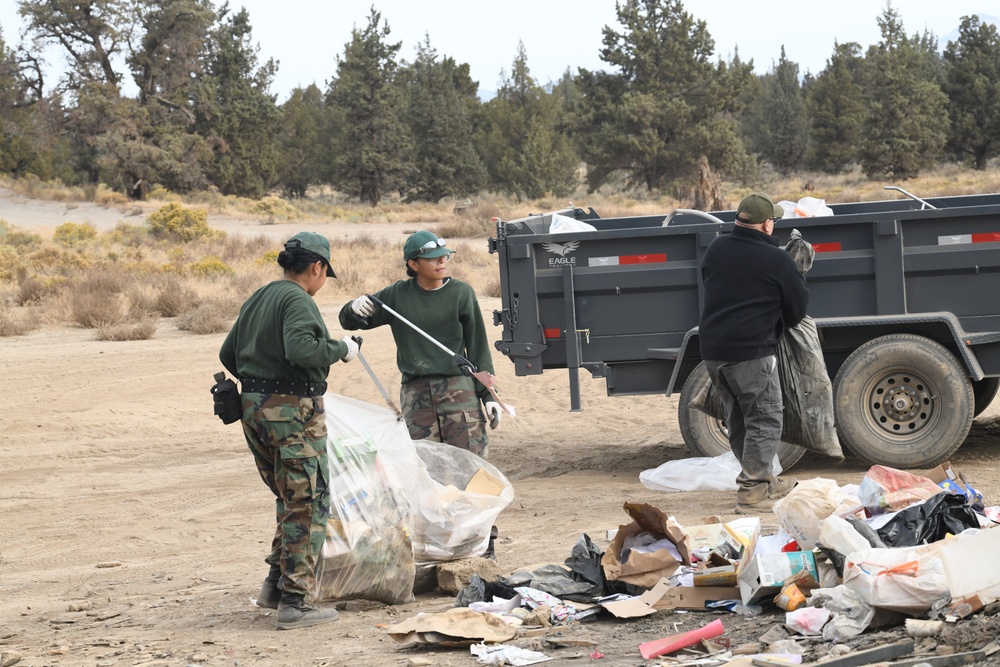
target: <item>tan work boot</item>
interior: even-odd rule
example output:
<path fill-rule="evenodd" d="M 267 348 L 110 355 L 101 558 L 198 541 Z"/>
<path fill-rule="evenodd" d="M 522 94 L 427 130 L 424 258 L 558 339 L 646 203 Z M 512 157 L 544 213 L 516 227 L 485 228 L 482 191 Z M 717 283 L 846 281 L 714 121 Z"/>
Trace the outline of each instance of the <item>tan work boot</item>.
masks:
<path fill-rule="evenodd" d="M 281 574 L 280 566 L 276 565 L 272 565 L 267 577 L 264 581 L 255 603 L 258 607 L 270 609 L 277 609 L 281 598 L 282 592 L 278 586 Z"/>
<path fill-rule="evenodd" d="M 306 603 L 302 594 L 282 593 L 277 615 L 277 629 L 284 630 L 303 628 L 337 620 L 339 615 L 336 609 L 319 607 Z"/>
<path fill-rule="evenodd" d="M 737 505 L 735 511 L 736 514 L 756 514 L 760 512 L 767 512 L 771 511 L 774 501 L 769 496 L 769 483 L 759 483 L 752 486 L 738 488 L 737 493 Z"/>
<path fill-rule="evenodd" d="M 791 490 L 796 486 L 797 481 L 792 479 L 786 479 L 775 477 L 770 482 L 768 486 L 768 497 L 772 500 L 778 500 L 788 495 Z"/>

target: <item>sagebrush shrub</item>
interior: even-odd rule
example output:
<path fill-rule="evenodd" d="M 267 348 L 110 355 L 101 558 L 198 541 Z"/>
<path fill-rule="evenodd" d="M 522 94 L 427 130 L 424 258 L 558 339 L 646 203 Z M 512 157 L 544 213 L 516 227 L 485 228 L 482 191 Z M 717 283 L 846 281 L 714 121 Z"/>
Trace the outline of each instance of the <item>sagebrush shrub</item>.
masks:
<path fill-rule="evenodd" d="M 55 230 L 53 236 L 53 240 L 60 245 L 67 247 L 72 247 L 78 244 L 92 239 L 97 236 L 97 230 L 90 223 L 83 223 L 79 224 L 70 222 L 59 224 Z"/>
<path fill-rule="evenodd" d="M 187 208 L 177 203 L 169 203 L 148 216 L 147 221 L 153 234 L 159 237 L 188 242 L 212 236 L 213 234 L 207 223 L 207 212 L 203 209 L 197 209 Z"/>

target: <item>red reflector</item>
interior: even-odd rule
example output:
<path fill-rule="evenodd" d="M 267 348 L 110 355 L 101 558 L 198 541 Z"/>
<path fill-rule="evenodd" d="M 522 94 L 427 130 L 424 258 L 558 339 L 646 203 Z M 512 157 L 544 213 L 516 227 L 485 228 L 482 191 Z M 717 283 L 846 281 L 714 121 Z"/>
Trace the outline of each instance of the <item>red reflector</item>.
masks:
<path fill-rule="evenodd" d="M 623 256 L 619 256 L 619 264 L 622 265 L 653 263 L 662 263 L 667 261 L 666 253 L 661 253 L 659 254 L 631 255 Z"/>
<path fill-rule="evenodd" d="M 841 252 L 841 242 L 830 242 L 828 243 L 821 243 L 811 244 L 816 253 L 822 252 Z"/>
<path fill-rule="evenodd" d="M 556 339 L 561 337 L 561 329 L 557 328 L 543 328 L 543 334 L 546 339 Z"/>
<path fill-rule="evenodd" d="M 972 243 L 993 242 L 1000 242 L 1000 233 L 978 233 L 976 234 L 972 234 Z"/>

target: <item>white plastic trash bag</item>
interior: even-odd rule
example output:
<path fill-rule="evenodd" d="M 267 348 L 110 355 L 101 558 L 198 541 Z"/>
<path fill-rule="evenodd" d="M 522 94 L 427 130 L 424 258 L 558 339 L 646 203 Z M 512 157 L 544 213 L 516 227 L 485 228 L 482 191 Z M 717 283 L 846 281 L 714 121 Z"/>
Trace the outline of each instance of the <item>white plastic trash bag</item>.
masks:
<path fill-rule="evenodd" d="M 413 504 L 414 518 L 413 549 L 417 561 L 446 561 L 482 555 L 488 547 L 491 529 L 498 515 L 514 498 L 513 488 L 505 476 L 494 466 L 471 452 L 446 444 L 423 440 L 411 441 L 422 464 Z"/>
<path fill-rule="evenodd" d="M 549 233 L 553 234 L 558 233 L 562 233 L 588 231 L 595 231 L 596 227 L 586 222 L 582 221 L 566 216 L 558 214 L 552 214 Z"/>
<path fill-rule="evenodd" d="M 914 616 L 927 612 L 935 602 L 950 596 L 948 584 L 936 543 L 914 547 L 878 548 L 855 552 L 848 556 L 844 570 L 843 585 L 855 592 L 862 601 L 871 606 L 896 611 Z"/>
<path fill-rule="evenodd" d="M 420 462 L 412 445 L 406 427 L 385 409 L 339 395 L 327 394 L 324 399 L 326 413 L 329 477 L 331 504 L 327 535 L 317 568 L 317 599 L 324 600 L 366 599 L 395 604 L 411 600 L 415 569 L 411 539 L 412 527 L 411 499 Z"/>
<path fill-rule="evenodd" d="M 668 461 L 653 469 L 646 470 L 640 473 L 640 481 L 645 487 L 655 491 L 672 492 L 706 490 L 733 491 L 737 490 L 736 478 L 741 473 L 741 465 L 732 452 L 729 451 L 716 457 L 694 457 Z M 771 465 L 774 476 L 780 474 L 781 468 L 776 455 Z"/>

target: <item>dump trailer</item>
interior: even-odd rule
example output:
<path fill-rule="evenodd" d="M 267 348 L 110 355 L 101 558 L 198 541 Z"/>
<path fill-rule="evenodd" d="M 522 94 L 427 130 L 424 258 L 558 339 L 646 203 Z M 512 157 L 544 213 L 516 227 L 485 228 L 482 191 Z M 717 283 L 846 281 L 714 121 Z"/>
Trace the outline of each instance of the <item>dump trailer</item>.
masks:
<path fill-rule="evenodd" d="M 831 205 L 833 215 L 779 220 L 773 234 L 783 245 L 796 228 L 817 252 L 806 279 L 810 294 L 809 314 L 815 321 L 834 392 L 834 417 L 841 443 L 869 462 L 901 468 L 929 468 L 945 460 L 964 442 L 975 416 L 988 407 L 1000 385 L 1000 194 L 921 199 L 898 188 L 904 199 Z M 502 309 L 494 311 L 494 324 L 503 327 L 496 349 L 514 363 L 516 376 L 529 376 L 555 369 L 568 369 L 570 410 L 580 411 L 580 368 L 605 381 L 609 396 L 679 394 L 678 419 L 684 440 L 694 455 L 717 455 L 729 448 L 725 423 L 688 406 L 691 398 L 709 382 L 699 349 L 698 326 L 704 293 L 699 265 L 711 240 L 732 230 L 735 211 L 708 213 L 680 209 L 664 215 L 602 218 L 593 210 L 575 207 L 498 223 L 488 247 L 499 256 Z M 786 470 L 804 454 L 801 448 L 782 442 L 778 453 Z"/>

